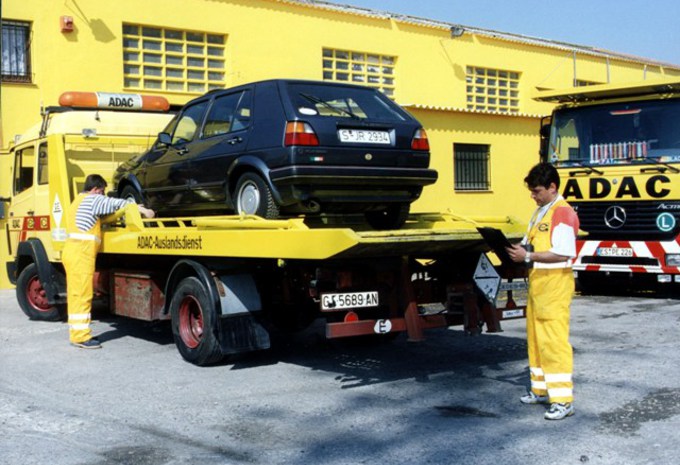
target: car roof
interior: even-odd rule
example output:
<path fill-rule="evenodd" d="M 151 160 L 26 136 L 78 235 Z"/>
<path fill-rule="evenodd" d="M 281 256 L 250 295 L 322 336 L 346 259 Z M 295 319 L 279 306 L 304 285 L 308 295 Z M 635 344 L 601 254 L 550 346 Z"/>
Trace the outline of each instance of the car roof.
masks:
<path fill-rule="evenodd" d="M 347 87 L 376 90 L 370 87 L 348 83 L 344 83 L 332 81 L 311 80 L 286 78 L 276 78 L 245 83 L 226 88 L 213 89 L 204 94 L 189 101 L 183 105 L 183 108 L 189 105 L 203 100 L 212 98 L 215 95 L 224 92 L 228 92 L 257 85 L 268 83 L 273 83 L 277 85 L 288 84 L 299 84 L 322 85 L 341 87 Z"/>

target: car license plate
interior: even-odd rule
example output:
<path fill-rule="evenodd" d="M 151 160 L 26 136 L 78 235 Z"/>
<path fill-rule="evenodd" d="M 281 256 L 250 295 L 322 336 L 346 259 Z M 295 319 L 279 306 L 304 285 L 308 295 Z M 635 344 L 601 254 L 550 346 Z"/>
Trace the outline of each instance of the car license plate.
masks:
<path fill-rule="evenodd" d="M 369 291 L 367 292 L 341 293 L 325 294 L 321 294 L 321 306 L 322 310 L 336 310 L 352 308 L 358 308 L 375 307 L 379 305 L 379 297 L 377 291 Z"/>
<path fill-rule="evenodd" d="M 600 247 L 597 251 L 597 256 L 610 257 L 633 257 L 633 248 L 605 247 Z"/>
<path fill-rule="evenodd" d="M 346 143 L 356 143 L 379 144 L 390 144 L 391 142 L 389 134 L 387 131 L 363 130 L 341 129 L 338 132 L 338 137 L 341 142 Z"/>

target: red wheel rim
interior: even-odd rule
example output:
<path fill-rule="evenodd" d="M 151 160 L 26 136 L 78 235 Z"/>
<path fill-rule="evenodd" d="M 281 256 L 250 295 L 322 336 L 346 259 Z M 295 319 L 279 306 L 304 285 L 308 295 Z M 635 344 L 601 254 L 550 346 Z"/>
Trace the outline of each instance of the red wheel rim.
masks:
<path fill-rule="evenodd" d="M 197 347 L 202 339 L 203 329 L 203 319 L 201 305 L 195 297 L 191 296 L 185 296 L 180 304 L 179 311 L 179 334 L 184 344 L 189 348 L 193 349 Z"/>
<path fill-rule="evenodd" d="M 37 311 L 42 312 L 49 312 L 54 308 L 49 303 L 45 291 L 40 282 L 39 278 L 36 276 L 31 279 L 26 287 L 26 298 L 31 307 Z"/>

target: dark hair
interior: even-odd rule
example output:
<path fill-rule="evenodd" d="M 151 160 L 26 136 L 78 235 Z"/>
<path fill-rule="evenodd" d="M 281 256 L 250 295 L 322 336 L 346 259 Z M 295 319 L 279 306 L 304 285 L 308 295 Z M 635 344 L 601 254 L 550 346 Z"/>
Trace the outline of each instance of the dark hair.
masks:
<path fill-rule="evenodd" d="M 84 192 L 88 192 L 96 188 L 106 188 L 107 184 L 106 180 L 99 174 L 92 174 L 87 176 L 84 186 Z"/>
<path fill-rule="evenodd" d="M 558 189 L 560 185 L 560 178 L 557 169 L 552 165 L 548 163 L 539 163 L 532 167 L 528 174 L 524 179 L 524 181 L 529 188 L 535 188 L 540 186 L 548 188 L 552 182 Z"/>

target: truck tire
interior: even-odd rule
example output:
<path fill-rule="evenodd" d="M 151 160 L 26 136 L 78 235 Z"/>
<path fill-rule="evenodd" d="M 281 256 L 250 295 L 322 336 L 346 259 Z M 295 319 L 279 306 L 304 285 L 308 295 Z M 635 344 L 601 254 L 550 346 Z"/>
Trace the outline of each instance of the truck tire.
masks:
<path fill-rule="evenodd" d="M 256 215 L 268 219 L 273 219 L 278 217 L 280 212 L 278 206 L 275 202 L 271 191 L 266 182 L 257 174 L 250 172 L 245 172 L 237 181 L 235 192 L 235 197 L 236 213 L 243 214 Z"/>
<path fill-rule="evenodd" d="M 410 210 L 410 204 L 408 203 L 391 205 L 382 210 L 374 211 L 369 211 L 365 213 L 365 217 L 369 225 L 376 230 L 388 230 L 401 228 L 408 218 Z"/>
<path fill-rule="evenodd" d="M 63 306 L 53 305 L 49 304 L 46 294 L 38 275 L 38 270 L 36 264 L 32 263 L 24 268 L 17 279 L 16 290 L 17 300 L 21 309 L 31 320 L 50 321 L 58 321 L 63 320 L 64 315 Z"/>
<path fill-rule="evenodd" d="M 218 362 L 223 358 L 217 336 L 217 320 L 218 316 L 209 296 L 209 291 L 201 281 L 194 277 L 187 277 L 180 282 L 172 298 L 170 305 L 171 321 L 172 330 L 175 343 L 180 353 L 185 360 L 196 365 L 202 366 Z"/>

